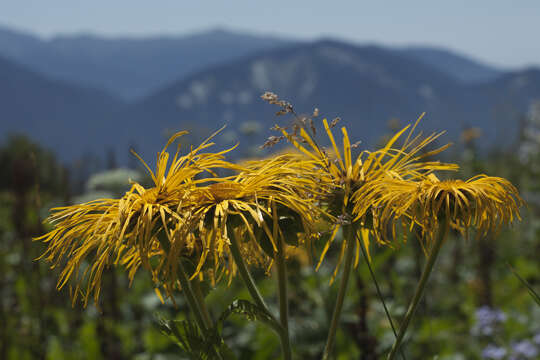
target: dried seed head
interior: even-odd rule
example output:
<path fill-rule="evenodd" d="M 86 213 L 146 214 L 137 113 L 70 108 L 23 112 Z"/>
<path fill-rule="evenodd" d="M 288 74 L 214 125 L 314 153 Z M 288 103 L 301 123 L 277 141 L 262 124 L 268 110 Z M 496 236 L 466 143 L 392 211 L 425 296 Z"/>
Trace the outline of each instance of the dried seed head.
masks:
<path fill-rule="evenodd" d="M 309 121 L 310 128 L 314 136 L 315 134 L 316 136 L 316 128 L 315 128 L 313 120 L 310 118 L 308 119 Z"/>
<path fill-rule="evenodd" d="M 292 135 L 293 137 L 297 137 L 299 129 L 299 126 L 297 124 L 293 124 L 292 128 L 293 130 Z"/>
<path fill-rule="evenodd" d="M 276 104 L 278 101 L 279 100 L 277 95 L 271 92 L 266 91 L 262 96 L 261 94 L 261 100 L 262 98 L 265 102 L 266 101 L 271 104 Z"/>
<path fill-rule="evenodd" d="M 342 225 L 348 225 L 352 223 L 352 217 L 348 214 L 340 214 L 336 219 L 336 223 Z"/>
<path fill-rule="evenodd" d="M 333 119 L 330 124 L 330 128 L 332 128 L 336 126 L 341 119 L 340 117 L 337 117 Z"/>
<path fill-rule="evenodd" d="M 272 147 L 285 138 L 282 136 L 279 137 L 275 136 L 270 136 L 267 140 L 261 147 L 263 149 L 268 147 Z"/>
<path fill-rule="evenodd" d="M 314 117 L 318 117 L 319 115 L 319 109 L 317 108 L 315 108 L 312 115 Z"/>

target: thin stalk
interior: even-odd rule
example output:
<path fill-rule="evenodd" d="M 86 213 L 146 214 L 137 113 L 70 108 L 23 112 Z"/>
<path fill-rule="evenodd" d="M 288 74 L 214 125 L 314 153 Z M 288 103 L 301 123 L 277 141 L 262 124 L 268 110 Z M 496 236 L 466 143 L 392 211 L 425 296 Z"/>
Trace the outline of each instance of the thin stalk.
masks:
<path fill-rule="evenodd" d="M 181 285 L 183 293 L 187 301 L 189 309 L 194 316 L 198 327 L 205 338 L 209 330 L 213 328 L 213 322 L 212 322 L 205 304 L 204 299 L 200 290 L 200 286 L 197 281 L 190 281 L 180 258 L 178 262 L 178 279 Z M 162 236 L 157 238 L 167 254 L 169 253 L 170 245 L 168 238 Z M 220 360 L 223 359 L 217 347 L 213 346 L 216 358 Z M 197 295 L 193 288 L 192 283 L 198 291 Z M 206 311 L 206 315 L 202 314 Z"/>
<path fill-rule="evenodd" d="M 187 301 L 189 307 L 195 318 L 195 320 L 198 326 L 203 333 L 211 327 L 207 327 L 202 314 L 201 309 L 192 288 L 191 283 L 183 265 L 181 259 L 178 262 L 178 276 L 182 289 Z M 160 237 L 158 235 L 158 240 L 166 254 L 168 254 L 170 250 L 170 242 L 168 238 L 162 232 Z"/>
<path fill-rule="evenodd" d="M 400 327 L 398 335 L 387 358 L 388 360 L 392 360 L 394 359 L 404 337 L 411 320 L 414 315 L 418 305 L 423 296 L 427 282 L 432 271 L 440 250 L 448 232 L 448 222 L 444 219 L 440 224 L 437 238 L 429 255 L 425 265 L 419 282 L 415 290 L 415 292 L 407 311 L 404 319 Z"/>
<path fill-rule="evenodd" d="M 283 336 L 285 341 L 282 345 L 285 359 L 291 359 L 292 355 L 292 351 L 290 343 L 289 330 L 289 325 L 288 321 L 289 317 L 287 284 L 287 273 L 283 240 L 280 238 L 277 239 L 277 245 L 278 249 L 276 262 L 278 275 L 278 291 L 279 301 L 280 321 L 284 334 Z"/>
<path fill-rule="evenodd" d="M 325 348 L 323 355 L 323 360 L 329 359 L 333 347 L 343 305 L 354 257 L 356 240 L 353 235 L 356 230 L 353 225 L 345 225 L 344 229 L 347 235 L 343 240 L 347 241 L 346 256 L 343 273 L 340 284 L 329 331 Z"/>
<path fill-rule="evenodd" d="M 382 304 L 387 318 L 389 322 L 394 335 L 397 339 L 397 332 L 392 319 L 381 292 L 377 281 L 374 273 L 371 266 L 369 259 L 368 259 L 366 250 L 362 241 L 359 241 L 361 250 L 365 261 L 368 267 L 371 277 L 376 288 L 377 293 L 380 300 Z M 400 353 L 403 360 L 405 360 L 405 356 L 401 348 Z"/>
<path fill-rule="evenodd" d="M 205 319 L 203 308 L 207 311 L 206 306 L 202 297 L 202 293 L 200 293 L 200 299 L 197 295 L 197 291 L 194 291 L 192 284 L 193 284 L 195 288 L 199 287 L 198 280 L 190 281 L 180 260 L 178 263 L 178 269 L 179 279 L 190 310 L 194 315 L 197 325 L 205 337 L 209 330 L 212 329 L 213 325 L 209 315 L 207 319 Z M 222 360 L 223 358 L 220 353 L 218 347 L 214 345 L 213 348 L 216 358 Z"/>
<path fill-rule="evenodd" d="M 184 294 L 188 303 L 188 305 L 195 318 L 197 324 L 204 334 L 209 328 L 206 323 L 203 316 L 198 302 L 186 272 L 183 266 L 181 260 L 178 263 L 178 277 Z"/>
<path fill-rule="evenodd" d="M 231 253 L 238 268 L 240 274 L 253 300 L 260 307 L 266 311 L 271 318 L 279 324 L 269 310 L 262 296 L 259 291 L 251 274 L 245 263 L 241 254 L 238 242 L 232 228 L 228 228 L 227 232 L 231 243 L 230 247 Z M 272 328 L 279 334 L 284 360 L 291 360 L 290 344 L 288 335 L 284 328 L 280 325 Z"/>
<path fill-rule="evenodd" d="M 231 243 L 230 247 L 231 253 L 237 266 L 239 272 L 253 300 L 259 306 L 265 310 L 270 314 L 269 310 L 265 302 L 256 285 L 254 280 L 245 263 L 241 254 L 238 242 L 232 228 L 228 228 L 227 233 Z"/>
<path fill-rule="evenodd" d="M 209 329 L 213 327 L 213 322 L 211 318 L 210 314 L 204 300 L 204 297 L 201 289 L 200 282 L 197 278 L 191 281 L 191 282 L 195 297 L 199 306 L 200 307 L 203 319 L 206 325 Z"/>

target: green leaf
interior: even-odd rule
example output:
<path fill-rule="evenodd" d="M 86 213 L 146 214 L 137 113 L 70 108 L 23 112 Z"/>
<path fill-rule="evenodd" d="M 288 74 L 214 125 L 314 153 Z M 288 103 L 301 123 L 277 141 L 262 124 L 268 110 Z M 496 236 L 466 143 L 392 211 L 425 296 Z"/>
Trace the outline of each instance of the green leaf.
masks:
<path fill-rule="evenodd" d="M 278 332 L 281 332 L 281 327 L 275 320 L 272 315 L 267 312 L 266 310 L 251 302 L 246 300 L 238 299 L 233 302 L 221 315 L 219 318 L 218 323 L 221 324 L 231 315 L 236 314 L 244 316 L 247 319 L 251 321 L 259 321 L 265 323 Z"/>
<path fill-rule="evenodd" d="M 518 279 L 522 284 L 522 285 L 526 287 L 531 297 L 534 299 L 536 303 L 540 306 L 540 297 L 528 282 L 518 274 L 516 270 L 509 264 L 511 263 L 507 263 L 508 266 L 512 272 Z"/>
<path fill-rule="evenodd" d="M 194 360 L 211 360 L 215 359 L 226 360 L 235 360 L 236 358 L 233 352 L 224 342 L 217 329 L 211 329 L 203 335 L 195 323 L 189 320 L 171 320 L 159 318 L 157 324 L 162 333 L 168 336 L 171 340 L 177 344 L 180 349 L 180 354 Z"/>

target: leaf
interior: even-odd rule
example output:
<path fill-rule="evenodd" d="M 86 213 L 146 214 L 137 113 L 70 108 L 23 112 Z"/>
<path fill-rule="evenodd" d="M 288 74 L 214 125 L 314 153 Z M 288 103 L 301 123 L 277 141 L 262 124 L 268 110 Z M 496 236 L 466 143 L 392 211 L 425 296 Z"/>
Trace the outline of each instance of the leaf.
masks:
<path fill-rule="evenodd" d="M 219 318 L 218 323 L 221 324 L 231 315 L 235 314 L 242 315 L 247 319 L 251 321 L 259 321 L 264 323 L 268 325 L 272 328 L 278 333 L 281 331 L 281 327 L 276 321 L 272 315 L 262 308 L 255 304 L 254 304 L 247 300 L 237 299 L 223 312 Z"/>
<path fill-rule="evenodd" d="M 233 352 L 224 342 L 216 328 L 208 330 L 207 334 L 202 334 L 196 324 L 189 320 L 170 320 L 159 317 L 157 324 L 162 333 L 166 335 L 177 344 L 180 349 L 180 354 L 194 360 L 212 360 L 216 359 L 225 360 L 235 360 L 236 358 Z"/>
<path fill-rule="evenodd" d="M 506 263 L 512 272 L 518 279 L 522 284 L 522 285 L 526 287 L 530 295 L 540 307 L 540 297 L 528 282 L 518 274 L 516 270 L 512 267 L 510 263 Z"/>

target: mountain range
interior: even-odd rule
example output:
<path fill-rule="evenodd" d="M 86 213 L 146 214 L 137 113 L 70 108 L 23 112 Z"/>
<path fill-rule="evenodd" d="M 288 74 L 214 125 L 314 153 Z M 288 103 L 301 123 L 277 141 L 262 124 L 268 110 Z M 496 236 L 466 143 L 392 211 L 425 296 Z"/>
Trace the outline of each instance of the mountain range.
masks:
<path fill-rule="evenodd" d="M 423 112 L 428 113 L 421 127 L 427 131 L 448 130 L 448 141 L 455 141 L 465 127 L 480 127 L 483 131 L 483 143 L 509 145 L 517 134 L 518 125 L 517 120 L 533 99 L 540 98 L 540 70 L 534 69 L 504 73 L 489 82 L 465 83 L 431 66 L 394 51 L 375 46 L 356 46 L 332 40 L 325 40 L 312 43 L 287 47 L 262 53 L 230 63 L 214 67 L 177 82 L 132 105 L 132 118 L 139 124 L 151 124 L 156 128 L 178 128 L 181 123 L 202 124 L 213 129 L 228 123 L 231 140 L 241 140 L 242 134 L 237 130 L 248 124 L 256 123 L 264 130 L 259 138 L 251 136 L 249 140 L 260 144 L 269 133 L 268 129 L 277 121 L 273 113 L 278 110 L 262 102 L 259 97 L 265 90 L 271 90 L 293 103 L 298 112 L 310 113 L 316 107 L 320 109 L 321 115 L 330 118 L 341 117 L 355 138 L 370 146 L 383 134 L 388 132 L 387 124 L 389 119 L 400 119 L 402 123 L 414 121 Z"/>
<path fill-rule="evenodd" d="M 126 105 L 106 92 L 72 85 L 48 78 L 10 61 L 0 57 L 0 134 L 21 133 L 26 134 L 43 144 L 53 149 L 64 159 L 72 159 L 86 152 L 94 152 L 101 146 L 114 143 L 110 131 L 126 111 Z"/>
<path fill-rule="evenodd" d="M 511 144 L 518 134 L 520 116 L 525 113 L 531 102 L 540 97 L 540 70 L 535 68 L 510 71 L 494 68 L 447 50 L 427 47 L 391 48 L 372 45 L 362 46 L 329 39 L 307 42 L 231 33 L 220 30 L 179 38 L 105 39 L 89 36 L 58 37 L 48 40 L 0 28 L 0 133 L 23 132 L 55 150 L 65 160 L 73 160 L 85 152 L 103 153 L 108 148 L 125 153 L 126 147 L 135 145 L 145 158 L 155 156 L 167 133 L 187 128 L 195 130 L 195 137 L 202 137 L 226 124 L 220 140 L 221 144 L 231 144 L 237 141 L 255 147 L 272 133 L 268 130 L 277 120 L 273 113 L 278 110 L 258 99 L 263 92 L 272 91 L 292 102 L 298 112 L 310 113 L 316 107 L 328 118 L 341 117 L 355 140 L 362 140 L 368 147 L 387 131 L 387 120 L 398 118 L 403 123 L 413 121 L 423 112 L 428 113 L 420 127 L 425 130 L 449 130 L 444 141 L 455 141 L 463 128 L 470 126 L 479 127 L 483 132 L 482 143 L 486 146 Z"/>
<path fill-rule="evenodd" d="M 293 42 L 277 38 L 232 33 L 219 29 L 187 36 L 165 36 L 146 38 L 104 38 L 88 35 L 58 36 L 45 40 L 32 35 L 0 27 L 0 54 L 28 67 L 44 75 L 74 84 L 106 90 L 126 100 L 131 100 L 148 95 L 171 82 L 208 67 L 235 59 L 262 50 L 279 47 Z"/>
<path fill-rule="evenodd" d="M 225 63 L 261 51 L 301 43 L 298 41 L 266 36 L 257 36 L 232 32 L 220 29 L 184 36 L 162 36 L 143 38 L 104 38 L 91 35 L 63 35 L 44 40 L 33 35 L 0 27 L 0 54 L 47 76 L 74 84 L 106 90 L 126 100 L 132 100 L 146 96 L 166 85 L 213 65 Z M 398 54 L 418 60 L 427 65 L 433 66 L 462 82 L 471 83 L 492 80 L 503 72 L 498 69 L 491 67 L 444 49 L 429 47 L 408 47 L 400 49 L 388 49 Z"/>

